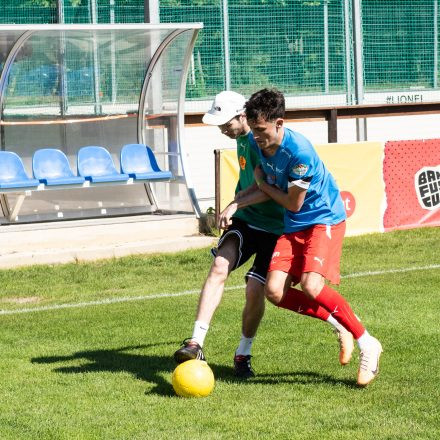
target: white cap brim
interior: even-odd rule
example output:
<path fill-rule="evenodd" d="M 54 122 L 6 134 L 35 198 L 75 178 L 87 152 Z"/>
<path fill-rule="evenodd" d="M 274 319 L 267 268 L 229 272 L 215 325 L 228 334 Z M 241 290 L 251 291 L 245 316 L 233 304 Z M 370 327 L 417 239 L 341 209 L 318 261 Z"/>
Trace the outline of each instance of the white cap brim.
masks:
<path fill-rule="evenodd" d="M 225 116 L 224 114 L 215 114 L 208 112 L 206 113 L 205 113 L 202 119 L 202 122 L 209 125 L 215 125 L 217 126 L 222 125 L 228 122 L 236 116 L 237 116 L 237 114 L 229 115 Z"/>

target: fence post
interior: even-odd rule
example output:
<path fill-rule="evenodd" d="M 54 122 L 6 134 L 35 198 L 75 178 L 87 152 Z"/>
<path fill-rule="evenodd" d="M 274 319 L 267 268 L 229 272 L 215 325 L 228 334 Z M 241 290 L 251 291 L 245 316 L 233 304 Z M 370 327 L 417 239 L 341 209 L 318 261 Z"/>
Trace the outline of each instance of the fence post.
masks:
<path fill-rule="evenodd" d="M 351 67 L 351 43 L 350 20 L 350 11 L 349 0 L 344 0 L 344 18 L 345 40 L 345 57 L 346 79 L 346 102 L 349 106 L 353 104 L 352 93 L 352 89 L 351 74 L 352 76 Z"/>
<path fill-rule="evenodd" d="M 224 51 L 225 73 L 225 86 L 226 90 L 231 90 L 231 83 L 230 60 L 230 48 L 229 25 L 228 1 L 229 0 L 222 0 L 223 8 L 223 23 L 224 45 Z"/>
<path fill-rule="evenodd" d="M 215 214 L 215 223 L 218 224 L 220 211 L 220 152 L 219 148 L 214 150 L 215 160 Z"/>
<path fill-rule="evenodd" d="M 337 110 L 336 108 L 332 108 L 329 113 L 328 120 L 328 142 L 331 143 L 336 143 L 337 141 Z"/>
<path fill-rule="evenodd" d="M 362 19 L 361 0 L 352 0 L 353 35 L 354 51 L 355 86 L 355 104 L 359 105 L 363 104 L 364 98 L 364 80 L 363 59 L 362 36 Z M 366 126 L 366 118 L 356 118 L 357 140 L 360 141 L 364 141 L 367 139 Z"/>
<path fill-rule="evenodd" d="M 434 54 L 433 62 L 434 66 L 433 79 L 433 88 L 436 89 L 438 88 L 438 0 L 434 0 L 433 5 L 434 12 L 433 13 L 433 56 Z"/>
<path fill-rule="evenodd" d="M 324 33 L 324 90 L 326 94 L 329 93 L 329 44 L 328 21 L 328 0 L 324 0 L 323 5 L 323 11 Z"/>

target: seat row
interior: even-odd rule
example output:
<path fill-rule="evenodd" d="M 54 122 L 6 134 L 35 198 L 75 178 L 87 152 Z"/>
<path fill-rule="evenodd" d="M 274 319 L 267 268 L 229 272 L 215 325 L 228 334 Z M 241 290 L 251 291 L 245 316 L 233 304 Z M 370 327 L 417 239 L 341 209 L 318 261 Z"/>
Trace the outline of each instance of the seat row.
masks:
<path fill-rule="evenodd" d="M 120 152 L 120 173 L 116 168 L 110 152 L 102 146 L 89 146 L 81 147 L 77 154 L 77 176 L 73 173 L 67 157 L 61 150 L 53 148 L 47 148 L 36 150 L 32 158 L 32 167 L 33 177 L 28 176 L 21 158 L 16 153 L 9 151 L 0 151 L 0 192 L 15 190 L 27 190 L 59 187 L 64 185 L 77 186 L 90 186 L 90 183 L 133 183 L 133 181 L 169 181 L 174 177 L 170 171 L 162 171 L 159 167 L 152 149 L 144 144 L 128 144 L 123 146 Z"/>

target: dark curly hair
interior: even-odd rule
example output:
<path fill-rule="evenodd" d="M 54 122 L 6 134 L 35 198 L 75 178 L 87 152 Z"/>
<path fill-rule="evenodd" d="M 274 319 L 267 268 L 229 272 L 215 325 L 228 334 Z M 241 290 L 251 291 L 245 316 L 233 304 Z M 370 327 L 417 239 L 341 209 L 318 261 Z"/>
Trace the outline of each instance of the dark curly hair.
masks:
<path fill-rule="evenodd" d="M 278 118 L 284 118 L 285 112 L 285 102 L 284 95 L 278 90 L 274 88 L 272 89 L 265 88 L 254 93 L 245 104 L 245 111 L 247 119 L 251 121 L 256 121 L 260 118 L 266 121 L 273 121 Z"/>

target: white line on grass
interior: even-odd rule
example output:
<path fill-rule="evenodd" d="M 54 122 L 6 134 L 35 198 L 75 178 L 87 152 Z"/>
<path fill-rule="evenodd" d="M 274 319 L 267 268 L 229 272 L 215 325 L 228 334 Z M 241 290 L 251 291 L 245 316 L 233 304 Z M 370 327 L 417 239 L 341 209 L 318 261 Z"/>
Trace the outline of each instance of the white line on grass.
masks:
<path fill-rule="evenodd" d="M 440 264 L 433 264 L 435 265 L 421 266 L 408 268 L 396 269 L 391 269 L 379 271 L 373 271 L 361 272 L 345 275 L 340 278 L 354 278 L 366 276 L 370 276 L 387 274 L 394 273 L 399 273 L 415 271 L 428 270 L 436 269 L 440 268 Z"/>
<path fill-rule="evenodd" d="M 81 308 L 86 307 L 135 301 L 139 301 L 162 298 L 178 297 L 195 294 L 201 292 L 198 288 L 197 290 L 191 290 L 174 293 L 166 293 L 128 297 L 118 297 L 86 302 L 60 304 L 56 305 L 52 305 L 30 308 L 26 308 L 11 310 L 0 310 L 0 315 L 10 315 L 35 312 L 74 308 Z M 371 271 L 354 273 L 341 276 L 341 278 L 353 278 L 388 274 L 395 273 L 402 273 L 406 272 L 438 269 L 440 268 L 440 264 L 436 264 L 432 265 L 397 269 L 391 269 L 379 271 Z M 225 287 L 226 291 L 240 289 L 244 288 L 245 285 Z"/>

